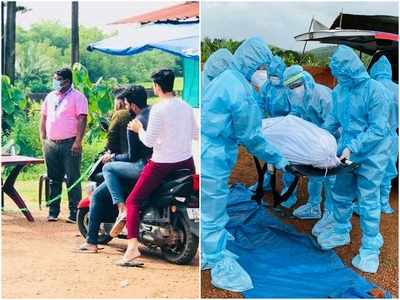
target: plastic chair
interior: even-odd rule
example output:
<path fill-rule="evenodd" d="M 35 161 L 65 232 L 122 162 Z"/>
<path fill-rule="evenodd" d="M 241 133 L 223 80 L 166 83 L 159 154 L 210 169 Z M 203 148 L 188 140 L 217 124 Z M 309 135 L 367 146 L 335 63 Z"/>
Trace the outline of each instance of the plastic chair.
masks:
<path fill-rule="evenodd" d="M 39 190 L 38 201 L 40 211 L 42 208 L 41 204 L 42 204 L 43 186 L 44 183 L 44 188 L 45 198 L 44 196 L 46 203 L 47 203 L 49 199 L 49 180 L 50 180 L 46 173 L 39 177 Z M 66 176 L 65 176 L 63 181 L 66 182 L 67 179 Z"/>

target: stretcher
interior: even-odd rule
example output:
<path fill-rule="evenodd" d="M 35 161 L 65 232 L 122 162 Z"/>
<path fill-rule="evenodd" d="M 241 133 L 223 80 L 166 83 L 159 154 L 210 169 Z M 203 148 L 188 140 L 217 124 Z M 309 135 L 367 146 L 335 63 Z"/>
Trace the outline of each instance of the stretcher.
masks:
<path fill-rule="evenodd" d="M 287 200 L 291 196 L 295 190 L 301 176 L 318 176 L 322 177 L 329 176 L 334 176 L 352 172 L 359 167 L 359 165 L 349 160 L 343 160 L 337 167 L 326 169 L 317 168 L 309 165 L 292 164 L 292 171 L 291 173 L 295 176 L 294 180 L 290 185 L 286 192 L 282 194 L 278 191 L 276 186 L 277 180 L 277 172 L 275 168 L 269 168 L 268 164 L 261 165 L 261 163 L 255 156 L 254 159 L 258 176 L 257 187 L 252 198 L 254 200 L 261 206 L 262 199 L 265 194 L 263 187 L 264 177 L 267 170 L 271 169 L 270 183 L 272 191 L 273 199 L 273 207 L 276 207 Z"/>

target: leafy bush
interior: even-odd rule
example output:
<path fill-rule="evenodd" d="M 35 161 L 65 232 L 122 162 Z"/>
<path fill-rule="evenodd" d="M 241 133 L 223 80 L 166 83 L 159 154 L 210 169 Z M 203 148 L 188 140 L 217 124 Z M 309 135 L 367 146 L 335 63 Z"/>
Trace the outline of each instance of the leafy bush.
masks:
<path fill-rule="evenodd" d="M 87 139 L 84 140 L 82 148 L 83 148 L 83 152 L 81 168 L 82 173 L 86 171 L 92 164 L 96 158 L 97 158 L 99 153 L 103 151 L 105 148 L 106 142 L 106 138 L 104 137 L 95 137 L 90 144 Z"/>
<path fill-rule="evenodd" d="M 8 136 L 8 140 L 13 140 L 18 147 L 17 152 L 27 156 L 40 157 L 42 154 L 42 148 L 39 137 L 40 110 L 31 110 L 24 114 L 20 115 L 15 119 L 15 123 L 12 130 Z"/>
<path fill-rule="evenodd" d="M 3 75 L 2 78 L 2 126 L 3 132 L 7 132 L 14 126 L 16 118 L 24 116 L 23 110 L 27 107 L 27 100 L 22 90 L 19 88 L 12 85 L 8 76 Z"/>
<path fill-rule="evenodd" d="M 106 133 L 102 130 L 100 120 L 108 118 L 108 113 L 112 110 L 113 104 L 113 89 L 117 87 L 117 81 L 114 79 L 110 79 L 106 81 L 101 78 L 95 83 L 91 83 L 87 69 L 82 65 L 77 63 L 72 67 L 74 87 L 83 93 L 87 97 L 89 109 L 88 120 L 88 127 L 87 138 L 90 144 L 96 137 L 104 137 Z"/>
<path fill-rule="evenodd" d="M 201 43 L 201 62 L 205 62 L 212 53 L 221 48 L 225 48 L 229 50 L 233 54 L 239 46 L 243 42 L 241 41 L 237 41 L 230 39 L 214 39 L 212 40 L 208 38 L 205 38 Z"/>

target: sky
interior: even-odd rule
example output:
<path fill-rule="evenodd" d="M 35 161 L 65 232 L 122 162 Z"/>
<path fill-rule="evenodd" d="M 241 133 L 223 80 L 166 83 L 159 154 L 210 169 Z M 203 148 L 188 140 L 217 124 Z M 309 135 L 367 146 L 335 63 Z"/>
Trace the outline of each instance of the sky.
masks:
<path fill-rule="evenodd" d="M 115 25 L 106 25 L 112 22 L 124 18 L 177 4 L 183 2 L 165 1 L 104 1 L 79 1 L 79 21 L 81 25 L 97 27 L 106 32 L 111 32 L 119 27 Z M 61 24 L 70 27 L 71 19 L 71 3 L 64 1 L 54 1 L 50 2 L 36 1 L 18 1 L 18 5 L 22 5 L 32 10 L 22 14 L 17 13 L 17 25 L 25 28 L 29 28 L 31 24 L 42 21 L 50 20 L 57 21 Z"/>
<path fill-rule="evenodd" d="M 201 17 L 202 39 L 206 36 L 212 38 L 230 38 L 241 40 L 253 35 L 260 35 L 270 44 L 286 49 L 299 50 L 303 48 L 304 43 L 295 41 L 293 36 L 307 32 L 312 16 L 329 27 L 339 12 L 362 14 L 382 14 L 398 16 L 397 2 L 377 1 L 373 2 L 347 1 L 336 2 L 322 1 L 295 2 L 275 1 L 264 2 L 226 1 L 222 2 L 208 1 L 201 4 Z M 79 21 L 81 25 L 97 27 L 106 32 L 112 32 L 122 27 L 107 24 L 126 17 L 143 13 L 183 2 L 169 1 L 79 1 L 80 8 Z M 17 15 L 17 24 L 25 28 L 36 22 L 47 20 L 57 21 L 65 26 L 70 27 L 71 6 L 70 2 L 60 1 L 45 2 L 39 1 L 19 1 L 18 3 L 32 9 L 26 13 Z M 312 41 L 306 48 L 311 49 L 321 45 Z"/>
<path fill-rule="evenodd" d="M 382 1 L 370 2 L 330 2 L 326 1 L 312 2 L 282 2 L 203 2 L 201 8 L 201 27 L 202 39 L 206 36 L 212 38 L 230 38 L 238 40 L 242 40 L 253 35 L 258 35 L 264 38 L 268 44 L 287 49 L 299 51 L 303 48 L 305 42 L 296 42 L 293 37 L 299 34 L 307 32 L 312 18 L 313 17 L 329 27 L 340 12 L 359 14 L 378 14 L 398 16 L 398 6 L 397 2 L 386 2 Z M 309 42 L 306 49 L 310 49 L 322 46 L 317 42 Z"/>

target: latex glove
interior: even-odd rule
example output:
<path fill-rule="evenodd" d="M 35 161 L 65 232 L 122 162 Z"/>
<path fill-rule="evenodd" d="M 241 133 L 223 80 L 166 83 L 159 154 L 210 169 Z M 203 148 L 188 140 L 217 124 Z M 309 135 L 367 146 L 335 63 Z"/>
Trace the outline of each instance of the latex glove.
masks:
<path fill-rule="evenodd" d="M 339 161 L 345 160 L 349 160 L 350 158 L 351 152 L 349 148 L 345 148 L 342 153 L 339 159 L 341 160 Z"/>

